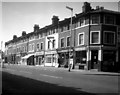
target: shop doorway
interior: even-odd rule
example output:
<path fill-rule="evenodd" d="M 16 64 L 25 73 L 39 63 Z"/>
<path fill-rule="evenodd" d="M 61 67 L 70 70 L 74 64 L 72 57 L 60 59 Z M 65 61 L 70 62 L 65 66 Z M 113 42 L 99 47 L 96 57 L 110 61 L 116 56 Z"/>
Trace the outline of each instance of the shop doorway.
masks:
<path fill-rule="evenodd" d="M 98 69 L 98 50 L 92 50 L 91 53 L 91 69 Z"/>

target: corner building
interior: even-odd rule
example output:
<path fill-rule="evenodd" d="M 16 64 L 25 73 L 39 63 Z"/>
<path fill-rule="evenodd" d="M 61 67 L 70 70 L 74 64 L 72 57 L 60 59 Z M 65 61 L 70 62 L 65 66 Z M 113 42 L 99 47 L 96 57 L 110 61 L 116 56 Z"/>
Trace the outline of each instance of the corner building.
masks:
<path fill-rule="evenodd" d="M 115 72 L 119 71 L 119 66 L 120 66 L 119 62 L 120 48 L 120 39 L 119 41 L 120 35 L 120 12 L 116 11 L 108 10 L 103 7 L 96 6 L 96 9 L 92 9 L 90 3 L 86 2 L 85 1 L 82 8 L 82 12 L 72 17 L 72 31 L 71 29 L 70 22 L 71 18 L 66 18 L 60 22 L 58 17 L 57 16 L 53 16 L 52 20 L 52 24 L 44 27 L 43 28 L 39 28 L 39 26 L 34 26 L 34 31 L 30 33 L 25 35 L 24 37 L 22 36 L 7 42 L 6 43 L 6 55 L 7 59 L 11 62 L 10 56 L 16 56 L 16 53 L 21 57 L 26 58 L 33 56 L 33 61 L 27 61 L 29 64 L 26 65 L 28 65 L 32 62 L 31 64 L 38 65 L 51 66 L 58 67 L 58 65 L 61 67 L 68 67 L 69 60 L 70 56 L 68 55 L 73 55 L 73 61 L 74 65 L 73 68 L 76 69 L 82 69 L 91 70 L 91 69 L 99 71 L 115 71 Z M 18 51 L 20 52 L 11 52 L 14 50 L 12 43 L 15 46 L 19 46 L 15 44 L 18 43 L 22 40 L 23 40 L 26 39 L 26 51 L 22 52 L 19 51 L 19 48 Z M 21 46 L 23 43 L 21 41 Z"/>

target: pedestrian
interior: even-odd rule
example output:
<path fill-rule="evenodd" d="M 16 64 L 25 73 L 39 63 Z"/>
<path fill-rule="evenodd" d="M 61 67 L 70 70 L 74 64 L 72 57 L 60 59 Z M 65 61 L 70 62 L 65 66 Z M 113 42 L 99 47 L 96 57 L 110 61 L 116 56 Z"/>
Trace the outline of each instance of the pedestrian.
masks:
<path fill-rule="evenodd" d="M 70 72 L 73 66 L 73 59 L 72 57 L 69 59 L 68 70 Z"/>

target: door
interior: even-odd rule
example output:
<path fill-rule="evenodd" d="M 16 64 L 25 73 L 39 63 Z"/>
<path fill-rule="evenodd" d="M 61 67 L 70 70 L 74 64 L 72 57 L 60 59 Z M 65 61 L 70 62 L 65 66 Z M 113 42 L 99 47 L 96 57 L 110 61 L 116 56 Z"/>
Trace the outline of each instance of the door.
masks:
<path fill-rule="evenodd" d="M 92 50 L 91 53 L 91 69 L 98 69 L 98 50 Z"/>
<path fill-rule="evenodd" d="M 39 57 L 39 65 L 43 64 L 42 63 L 41 60 L 42 62 L 42 58 L 40 57 Z"/>

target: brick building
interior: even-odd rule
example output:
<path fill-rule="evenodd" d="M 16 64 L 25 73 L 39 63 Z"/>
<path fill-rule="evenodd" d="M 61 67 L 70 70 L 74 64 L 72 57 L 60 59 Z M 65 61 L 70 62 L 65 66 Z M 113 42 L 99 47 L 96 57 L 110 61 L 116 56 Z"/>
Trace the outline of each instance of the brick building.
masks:
<path fill-rule="evenodd" d="M 100 71 L 118 71 L 119 64 L 120 46 L 120 16 L 120 12 L 105 9 L 102 7 L 96 6 L 96 9 L 92 9 L 89 2 L 85 2 L 82 8 L 82 12 L 72 17 L 72 31 L 70 29 L 70 22 L 71 18 L 67 18 L 61 21 L 60 22 L 58 16 L 53 16 L 52 20 L 52 24 L 39 29 L 39 25 L 35 25 L 34 27 L 34 31 L 28 34 L 22 35 L 21 37 L 17 37 L 5 43 L 7 61 L 11 63 L 17 63 L 21 61 L 22 60 L 21 64 L 34 65 L 55 66 L 61 66 L 68 67 L 68 61 L 70 57 L 70 53 L 73 57 L 73 61 L 74 65 L 73 68 L 78 69 L 84 69 L 88 70 L 93 69 Z M 71 35 L 70 36 L 70 31 L 71 31 Z"/>

